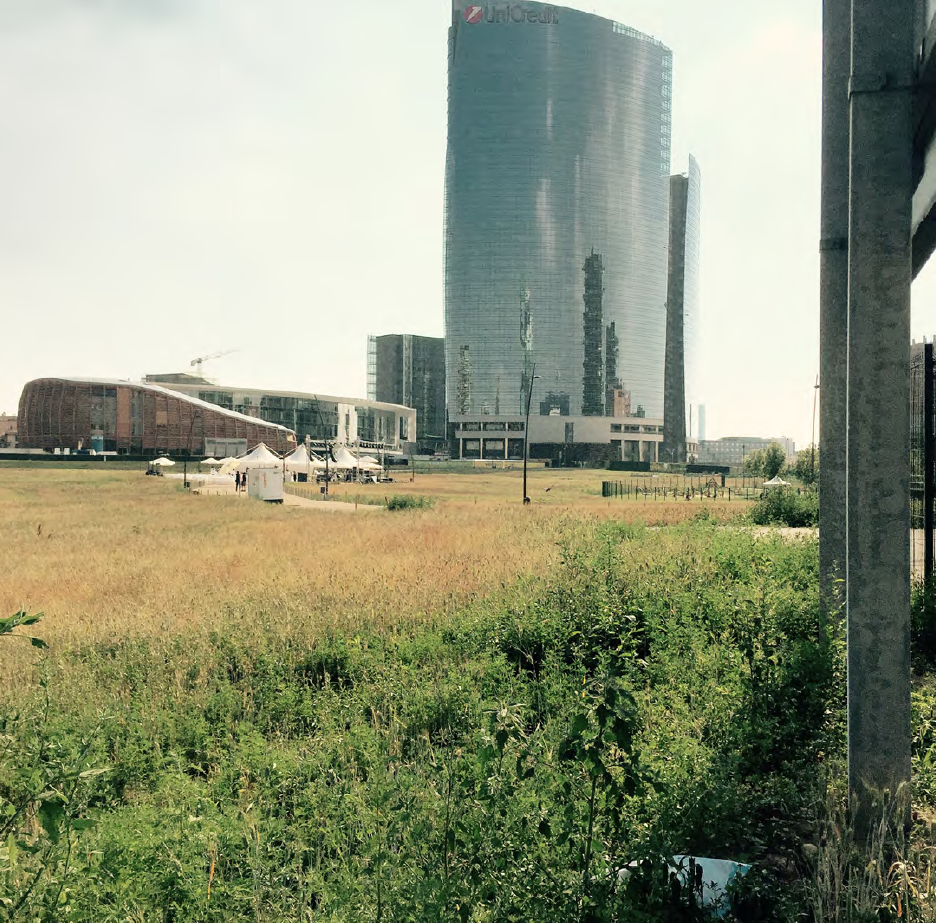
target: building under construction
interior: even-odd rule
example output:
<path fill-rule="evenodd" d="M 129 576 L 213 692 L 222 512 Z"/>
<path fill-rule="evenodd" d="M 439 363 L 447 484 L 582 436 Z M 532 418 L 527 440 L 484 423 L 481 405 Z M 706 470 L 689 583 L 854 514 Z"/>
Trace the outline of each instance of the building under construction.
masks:
<path fill-rule="evenodd" d="M 197 455 L 213 452 L 216 445 L 236 445 L 245 449 L 262 442 L 281 454 L 296 447 L 295 433 L 287 427 L 245 415 L 151 383 L 79 378 L 43 378 L 27 382 L 21 395 L 17 420 L 17 438 L 20 447 L 54 451 L 58 449 L 87 450 L 134 455 L 182 454 Z"/>

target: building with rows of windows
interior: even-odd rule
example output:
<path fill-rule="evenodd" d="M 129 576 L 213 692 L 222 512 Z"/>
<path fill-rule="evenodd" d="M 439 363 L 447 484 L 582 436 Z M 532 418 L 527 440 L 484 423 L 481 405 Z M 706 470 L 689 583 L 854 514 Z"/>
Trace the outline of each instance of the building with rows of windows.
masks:
<path fill-rule="evenodd" d="M 652 463 L 667 461 L 660 454 L 663 437 L 663 419 L 633 416 L 621 418 L 576 416 L 552 414 L 532 414 L 529 419 L 530 458 L 561 464 L 603 465 L 615 461 Z M 461 459 L 498 461 L 523 461 L 526 430 L 525 415 L 456 415 L 449 418 L 451 457 Z"/>
<path fill-rule="evenodd" d="M 26 383 L 20 398 L 17 420 L 17 440 L 20 447 L 28 449 L 110 452 L 131 455 L 185 454 L 190 455 L 214 454 L 221 445 L 223 450 L 251 448 L 262 441 L 281 454 L 296 448 L 295 432 L 291 428 L 261 419 L 153 384 L 117 380 L 57 377 L 37 379 Z"/>
<path fill-rule="evenodd" d="M 148 375 L 145 380 L 229 410 L 285 427 L 295 433 L 300 443 L 309 435 L 312 446 L 322 450 L 326 442 L 392 455 L 408 453 L 416 437 L 417 414 L 414 409 L 390 403 L 312 393 L 238 387 L 214 384 L 203 379 L 183 374 Z"/>

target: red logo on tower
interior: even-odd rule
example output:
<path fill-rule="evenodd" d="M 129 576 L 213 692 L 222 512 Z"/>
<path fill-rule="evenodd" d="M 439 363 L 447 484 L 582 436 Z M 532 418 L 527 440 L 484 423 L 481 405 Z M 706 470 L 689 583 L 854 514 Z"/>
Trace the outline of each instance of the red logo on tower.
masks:
<path fill-rule="evenodd" d="M 484 7 L 477 5 L 468 5 L 465 10 L 464 16 L 467 23 L 478 23 L 482 19 L 484 12 Z"/>

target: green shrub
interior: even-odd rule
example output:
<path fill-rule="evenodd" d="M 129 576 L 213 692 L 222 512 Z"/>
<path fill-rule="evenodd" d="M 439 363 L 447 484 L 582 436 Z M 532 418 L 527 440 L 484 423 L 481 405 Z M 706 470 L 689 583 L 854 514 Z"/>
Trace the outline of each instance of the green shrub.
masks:
<path fill-rule="evenodd" d="M 403 495 L 396 495 L 389 498 L 386 505 L 388 510 L 393 511 L 411 509 L 425 509 L 433 507 L 433 499 L 427 496 Z"/>
<path fill-rule="evenodd" d="M 758 500 L 750 514 L 751 520 L 757 525 L 778 525 L 792 527 L 809 527 L 819 525 L 819 510 L 818 495 L 811 493 L 797 493 L 794 489 L 781 487 L 766 490 L 764 496 Z"/>
<path fill-rule="evenodd" d="M 936 662 L 936 583 L 926 583 L 920 579 L 912 584 L 911 601 L 911 628 L 912 648 L 914 663 L 917 668 L 924 668 Z"/>

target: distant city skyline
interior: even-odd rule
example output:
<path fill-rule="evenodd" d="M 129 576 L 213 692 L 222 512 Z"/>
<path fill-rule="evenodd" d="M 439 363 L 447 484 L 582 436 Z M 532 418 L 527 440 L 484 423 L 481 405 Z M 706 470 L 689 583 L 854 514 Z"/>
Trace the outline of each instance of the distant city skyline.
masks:
<path fill-rule="evenodd" d="M 446 35 L 451 13 L 447 0 L 415 0 L 405 8 L 372 0 L 322 6 L 299 0 L 147 0 L 0 0 L 0 294 L 4 355 L 0 370 L 0 412 L 15 413 L 22 386 L 33 377 L 79 375 L 140 379 L 147 371 L 188 370 L 191 359 L 225 349 L 240 351 L 205 364 L 206 376 L 253 387 L 365 396 L 367 334 L 399 333 L 443 335 L 442 217 L 446 130 Z M 821 5 L 809 0 L 764 4 L 725 0 L 715 9 L 694 0 L 593 0 L 572 6 L 616 20 L 662 41 L 674 54 L 672 163 L 677 170 L 693 153 L 704 173 L 699 324 L 699 386 L 707 405 L 707 436 L 778 433 L 808 444 L 818 355 L 818 250 Z M 936 269 L 929 265 L 914 287 L 913 336 L 936 334 Z"/>

